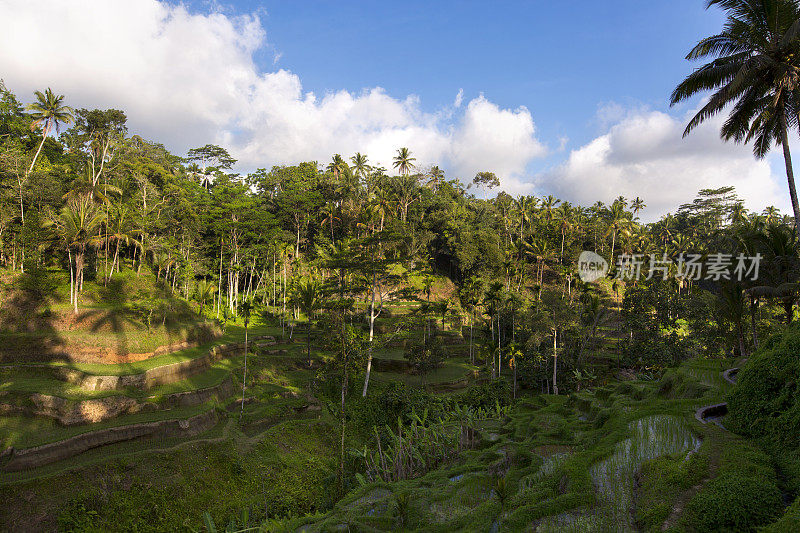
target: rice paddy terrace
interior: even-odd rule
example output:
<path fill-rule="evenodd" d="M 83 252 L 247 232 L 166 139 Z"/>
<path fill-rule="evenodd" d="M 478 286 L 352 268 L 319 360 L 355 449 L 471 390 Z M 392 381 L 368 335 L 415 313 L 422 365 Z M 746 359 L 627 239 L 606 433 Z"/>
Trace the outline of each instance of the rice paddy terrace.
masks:
<path fill-rule="evenodd" d="M 410 530 L 443 531 L 632 531 L 693 530 L 702 508 L 698 508 L 697 495 L 703 496 L 707 484 L 722 473 L 764 467 L 765 458 L 754 446 L 714 425 L 694 419 L 696 408 L 720 401 L 729 385 L 723 380 L 717 380 L 719 361 L 697 360 L 688 362 L 659 381 L 611 382 L 603 387 L 566 396 L 543 395 L 521 400 L 505 420 L 481 428 L 481 446 L 465 453 L 463 460 L 414 480 L 366 484 L 337 504 L 333 511 L 316 519 L 306 518 L 298 531 L 390 531 L 402 524 Z"/>
<path fill-rule="evenodd" d="M 247 387 L 242 389 L 245 367 L 244 328 L 230 324 L 225 334 L 201 344 L 174 346 L 144 359 L 114 364 L 60 358 L 48 361 L 8 362 L 0 366 L 0 444 L 0 483 L 15 502 L 26 486 L 47 486 L 51 479 L 78 478 L 94 480 L 105 479 L 105 470 L 124 464 L 149 465 L 167 463 L 176 471 L 187 460 L 193 468 L 209 468 L 205 462 L 190 459 L 199 449 L 218 450 L 232 446 L 246 455 L 263 458 L 262 441 L 276 442 L 275 432 L 297 431 L 305 435 L 326 431 L 334 422 L 315 396 L 312 383 L 319 368 L 330 355 L 316 340 L 311 345 L 311 361 L 307 358 L 304 329 L 261 325 L 248 328 Z M 459 334 L 440 331 L 447 359 L 439 367 L 423 376 L 413 373 L 403 355 L 405 342 L 423 333 L 415 330 L 375 350 L 373 381 L 380 382 L 402 381 L 411 386 L 449 394 L 483 379 L 480 369 L 468 363 L 466 342 Z M 51 504 L 32 500 L 30 509 L 49 509 L 37 518 L 26 511 L 26 505 L 3 506 L 0 523 L 25 529 L 50 528 L 64 500 L 74 495 L 62 494 Z M 319 471 L 329 472 L 332 443 L 320 436 L 313 443 Z M 297 442 L 292 440 L 282 452 L 295 455 Z M 381 318 L 377 326 L 388 329 L 393 318 Z M 154 475 L 151 469 L 132 478 L 149 479 Z M 399 305 L 394 314 L 401 315 L 410 309 Z M 306 505 L 308 511 L 322 504 Z"/>
<path fill-rule="evenodd" d="M 525 394 L 510 408 L 477 417 L 473 443 L 418 476 L 400 480 L 362 477 L 343 499 L 331 500 L 336 479 L 336 418 L 315 393 L 317 373 L 330 354 L 314 339 L 308 361 L 305 330 L 260 324 L 248 329 L 247 387 L 241 391 L 245 376 L 244 329 L 232 324 L 223 335 L 203 343 L 161 350 L 147 358 L 115 364 L 63 360 L 7 363 L 0 367 L 0 437 L 3 451 L 0 460 L 0 496 L 13 504 L 2 507 L 0 523 L 10 529 L 100 530 L 112 523 L 129 530 L 202 528 L 205 520 L 226 522 L 244 508 L 277 531 L 386 531 L 398 529 L 433 531 L 702 531 L 703 498 L 720 476 L 745 473 L 756 481 L 775 479 L 776 473 L 755 446 L 694 414 L 700 408 L 721 403 L 729 389 L 734 361 L 693 359 L 655 381 L 647 374 L 621 381 L 608 372 L 602 386 L 562 396 Z M 470 365 L 467 340 L 457 332 L 425 329 L 393 337 L 374 352 L 373 380 L 378 383 L 399 382 L 443 396 L 457 394 L 474 384 L 489 382 L 487 368 Z M 407 342 L 432 331 L 441 339 L 447 357 L 441 366 L 425 374 L 414 373 L 404 355 Z M 414 306 L 398 305 L 377 323 L 385 333 Z M 612 346 L 595 362 L 599 370 L 615 360 Z"/>

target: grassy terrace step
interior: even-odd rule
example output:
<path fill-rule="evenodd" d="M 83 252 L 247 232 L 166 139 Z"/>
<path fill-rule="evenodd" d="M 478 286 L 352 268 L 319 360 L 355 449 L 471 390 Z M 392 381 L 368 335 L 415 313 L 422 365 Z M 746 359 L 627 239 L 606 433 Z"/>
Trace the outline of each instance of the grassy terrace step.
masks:
<path fill-rule="evenodd" d="M 9 472 L 32 469 L 73 457 L 89 450 L 121 442 L 143 438 L 165 436 L 192 437 L 207 430 L 216 425 L 219 419 L 215 410 L 209 409 L 189 416 L 177 418 L 167 418 L 155 421 L 151 420 L 99 429 L 77 434 L 64 439 L 27 448 L 16 448 L 10 451 L 7 462 L 2 466 L 2 470 Z"/>
<path fill-rule="evenodd" d="M 87 390 L 76 384 L 72 383 L 46 375 L 42 375 L 41 370 L 29 369 L 22 369 L 12 372 L 0 371 L 0 403 L 6 402 L 9 397 L 26 396 L 36 393 L 51 395 L 74 401 L 97 399 L 112 396 L 126 396 L 137 399 L 158 398 L 171 394 L 184 392 L 216 386 L 220 383 L 235 369 L 239 367 L 240 363 L 232 358 L 227 358 L 216 362 L 206 371 L 186 379 L 144 390 L 134 388 L 105 390 Z"/>
<path fill-rule="evenodd" d="M 10 368 L 45 367 L 67 368 L 94 375 L 129 375 L 142 373 L 153 368 L 193 359 L 205 355 L 211 347 L 222 345 L 234 342 L 243 342 L 245 336 L 243 327 L 235 325 L 229 325 L 225 334 L 213 341 L 200 346 L 157 356 L 135 362 L 112 364 L 90 363 L 77 363 L 65 361 L 57 361 L 41 363 L 0 364 L 0 369 Z M 281 328 L 264 326 L 262 327 L 253 327 L 248 330 L 248 338 L 253 339 L 261 335 L 278 336 Z"/>
<path fill-rule="evenodd" d="M 128 425 L 166 420 L 184 419 L 213 409 L 211 404 L 139 413 L 122 416 L 103 422 L 87 425 L 65 427 L 60 425 L 54 420 L 40 417 L 32 418 L 17 416 L 8 416 L 0 417 L 0 440 L 2 448 L 13 447 L 18 449 L 34 447 L 66 439 L 74 436 L 99 430 Z"/>
<path fill-rule="evenodd" d="M 411 386 L 421 387 L 427 385 L 453 382 L 468 378 L 481 368 L 471 365 L 460 358 L 456 359 L 448 359 L 441 367 L 430 372 L 425 375 L 419 375 L 397 372 L 374 372 L 375 379 L 383 381 L 401 381 Z"/>
<path fill-rule="evenodd" d="M 211 368 L 204 372 L 178 382 L 158 386 L 149 390 L 131 389 L 96 391 L 86 391 L 75 385 L 65 382 L 33 375 L 15 376 L 16 381 L 8 381 L 0 387 L 0 405 L 8 416 L 44 416 L 58 419 L 62 424 L 69 425 L 93 423 L 121 416 L 127 412 L 160 410 L 203 403 L 214 397 L 221 399 L 228 398 L 240 388 L 244 359 L 240 353 L 212 364 Z M 256 393 L 265 397 L 275 397 L 281 394 L 299 394 L 310 378 L 309 371 L 301 366 L 305 364 L 305 358 L 300 359 L 295 356 L 273 356 L 251 353 L 249 369 L 250 383 L 248 395 Z"/>
<path fill-rule="evenodd" d="M 268 401 L 245 402 L 243 416 L 239 418 L 240 400 L 229 401 L 227 409 L 221 411 L 213 401 L 201 406 L 126 416 L 110 422 L 95 424 L 81 428 L 60 428 L 45 424 L 28 425 L 25 429 L 28 435 L 17 435 L 14 441 L 14 454 L 7 450 L 0 462 L 0 484 L 43 476 L 123 455 L 164 451 L 195 442 L 207 442 L 218 441 L 231 436 L 231 428 L 241 426 L 241 431 L 251 439 L 256 439 L 271 427 L 284 421 L 301 418 L 320 418 L 321 410 L 307 399 L 296 395 L 284 396 L 280 387 L 268 383 L 248 388 L 248 398 L 259 397 Z M 16 466 L 7 467 L 15 455 L 39 455 L 33 468 L 25 468 L 23 472 L 13 472 Z M 69 455 L 69 463 L 60 462 L 68 456 L 52 458 L 59 453 Z M 227 423 L 219 424 L 218 419 L 228 416 Z M 174 423 L 184 421 L 187 425 Z M 4 420 L 14 422 L 13 418 Z"/>
<path fill-rule="evenodd" d="M 216 365 L 222 359 L 229 358 L 228 354 L 216 350 L 230 350 L 234 345 L 230 341 L 241 341 L 243 336 L 235 332 L 230 332 L 213 343 L 156 357 L 141 362 L 112 365 L 63 364 L 55 363 L 40 365 L 7 365 L 0 368 L 7 385 L 0 387 L 0 392 L 18 390 L 24 392 L 34 389 L 39 393 L 49 390 L 75 396 L 81 390 L 97 391 L 138 389 L 143 390 L 152 390 L 164 385 L 183 382 L 178 388 L 187 391 L 193 384 L 191 378 L 213 370 L 212 374 L 197 384 L 217 383 L 225 371 L 225 365 Z M 275 328 L 263 328 L 255 331 L 251 337 L 255 340 L 264 336 L 264 332 Z M 58 381 L 73 383 L 59 386 Z"/>

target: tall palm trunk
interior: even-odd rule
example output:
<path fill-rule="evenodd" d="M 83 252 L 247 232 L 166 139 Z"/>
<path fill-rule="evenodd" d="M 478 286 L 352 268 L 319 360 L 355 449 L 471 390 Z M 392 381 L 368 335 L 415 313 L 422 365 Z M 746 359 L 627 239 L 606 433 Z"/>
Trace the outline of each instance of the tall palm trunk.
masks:
<path fill-rule="evenodd" d="M 472 312 L 469 318 L 469 360 L 470 364 L 475 365 L 475 353 L 472 347 L 472 326 L 475 321 L 475 309 L 473 308 Z"/>
<path fill-rule="evenodd" d="M 35 154 L 30 167 L 26 175 L 31 173 L 39 156 L 45 142 L 51 126 L 50 121 L 48 120 L 44 129 L 43 133 L 43 137 L 41 142 Z"/>
<path fill-rule="evenodd" d="M 82 288 L 83 282 L 84 254 L 84 250 L 77 250 L 75 258 L 75 279 L 74 302 L 73 300 L 74 308 L 74 313 L 78 314 L 78 295 Z"/>
<path fill-rule="evenodd" d="M 308 316 L 307 331 L 307 354 L 308 364 L 309 368 L 312 368 L 313 364 L 310 353 L 311 339 L 311 320 Z"/>
<path fill-rule="evenodd" d="M 787 122 L 785 114 L 785 107 L 781 106 L 780 116 L 781 140 L 785 164 L 790 196 L 795 220 L 795 225 L 799 235 L 800 233 L 800 203 L 798 203 L 798 199 L 794 177 L 791 157 L 788 139 L 788 133 Z"/>
<path fill-rule="evenodd" d="M 376 276 L 373 272 L 373 285 L 371 297 L 369 323 L 369 335 L 368 354 L 365 379 L 362 393 L 362 397 L 366 397 L 367 395 L 372 363 L 373 344 L 374 332 L 374 325 L 376 316 L 375 311 L 375 304 Z"/>
<path fill-rule="evenodd" d="M 614 262 L 614 252 L 616 236 L 616 230 L 612 232 L 612 243 L 611 252 L 610 259 L 611 257 L 611 262 Z"/>
<path fill-rule="evenodd" d="M 70 304 L 73 304 L 75 292 L 74 288 L 75 282 L 74 284 L 73 264 L 71 251 L 68 246 L 68 258 L 70 273 Z"/>
<path fill-rule="evenodd" d="M 750 308 L 751 314 L 751 323 L 753 343 L 754 349 L 758 349 L 759 345 L 756 327 L 756 317 L 759 301 L 751 295 L 751 304 Z"/>

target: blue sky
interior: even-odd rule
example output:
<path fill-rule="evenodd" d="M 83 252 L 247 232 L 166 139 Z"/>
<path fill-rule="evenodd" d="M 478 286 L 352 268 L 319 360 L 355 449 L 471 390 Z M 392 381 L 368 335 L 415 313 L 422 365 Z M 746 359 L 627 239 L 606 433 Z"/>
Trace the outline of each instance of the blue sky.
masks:
<path fill-rule="evenodd" d="M 580 145 L 594 137 L 601 128 L 596 116 L 598 107 L 610 103 L 667 110 L 670 91 L 693 67 L 683 57 L 698 40 L 719 30 L 724 18 L 718 9 L 705 10 L 703 0 L 501 1 L 495 2 L 475 1 L 339 2 L 335 1 L 267 2 L 243 0 L 229 4 L 232 13 L 262 12 L 269 45 L 257 56 L 261 69 L 288 68 L 299 75 L 306 89 L 321 93 L 342 88 L 357 92 L 365 87 L 382 86 L 393 96 L 419 95 L 425 110 L 433 111 L 452 102 L 460 88 L 467 100 L 482 93 L 490 100 L 507 109 L 525 105 L 532 114 L 542 138 L 557 147 L 560 136 L 569 138 L 569 146 Z"/>
<path fill-rule="evenodd" d="M 500 1 L 420 2 L 197 0 L 178 2 L 162 0 L 38 0 L 6 0 L 0 4 L 0 19 L 10 21 L 0 36 L 0 47 L 15 53 L 0 55 L 0 74 L 11 89 L 28 101 L 33 90 L 51 86 L 75 107 L 114 107 L 127 111 L 130 131 L 161 142 L 177 154 L 209 142 L 225 146 L 239 161 L 239 172 L 307 160 L 328 161 L 333 153 L 365 152 L 374 163 L 389 167 L 396 148 L 409 146 L 422 169 L 435 163 L 467 183 L 477 171 L 495 171 L 510 194 L 555 194 L 574 203 L 608 202 L 619 195 L 643 197 L 648 205 L 643 218 L 653 220 L 693 198 L 698 189 L 733 184 L 754 211 L 771 204 L 785 210 L 788 204 L 779 153 L 762 162 L 754 160 L 748 148 L 719 141 L 720 116 L 682 140 L 683 126 L 700 103 L 697 99 L 669 109 L 670 90 L 695 67 L 683 58 L 698 40 L 719 31 L 725 18 L 718 9 L 705 10 L 705 0 Z"/>

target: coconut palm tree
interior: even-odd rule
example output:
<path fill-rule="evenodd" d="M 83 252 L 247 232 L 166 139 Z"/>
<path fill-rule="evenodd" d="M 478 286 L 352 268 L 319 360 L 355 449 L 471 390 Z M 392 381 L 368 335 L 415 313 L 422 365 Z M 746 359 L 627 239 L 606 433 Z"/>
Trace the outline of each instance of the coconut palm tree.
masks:
<path fill-rule="evenodd" d="M 764 220 L 767 225 L 773 225 L 780 216 L 779 209 L 774 206 L 769 206 L 765 208 L 762 214 L 764 218 Z"/>
<path fill-rule="evenodd" d="M 314 316 L 322 307 L 321 286 L 317 280 L 312 278 L 307 278 L 298 282 L 295 295 L 296 302 L 301 311 L 307 318 L 306 338 L 307 344 L 307 356 L 309 368 L 313 363 L 310 355 L 311 337 L 311 329 Z"/>
<path fill-rule="evenodd" d="M 107 273 L 107 279 L 110 279 L 115 269 L 119 272 L 119 255 L 120 243 L 128 246 L 132 244 L 139 246 L 136 236 L 142 234 L 141 230 L 134 228 L 129 209 L 123 205 L 121 206 L 116 206 L 111 214 L 111 219 L 107 221 L 106 238 L 109 244 L 113 241 L 115 245 L 114 255 L 111 266 Z M 107 217 L 109 216 L 107 211 Z"/>
<path fill-rule="evenodd" d="M 202 318 L 204 307 L 207 301 L 213 297 L 214 292 L 216 292 L 216 288 L 214 283 L 204 279 L 198 282 L 195 291 L 195 297 L 200 305 L 199 314 Z"/>
<path fill-rule="evenodd" d="M 330 230 L 331 242 L 335 242 L 334 231 L 334 222 L 341 222 L 341 218 L 337 216 L 339 210 L 333 202 L 326 202 L 324 206 L 320 210 L 319 214 L 323 217 L 321 221 L 321 225 L 329 224 Z"/>
<path fill-rule="evenodd" d="M 538 198 L 531 196 L 524 196 L 522 195 L 514 199 L 513 205 L 519 218 L 519 234 L 520 238 L 524 238 L 525 232 L 525 224 L 530 218 L 529 213 L 531 209 L 535 208 L 538 203 Z"/>
<path fill-rule="evenodd" d="M 744 205 L 744 202 L 739 201 L 734 204 L 731 208 L 730 217 L 732 223 L 737 224 L 744 223 L 747 219 L 747 211 Z"/>
<path fill-rule="evenodd" d="M 710 62 L 698 68 L 676 87 L 671 96 L 671 104 L 675 104 L 705 91 L 713 91 L 707 102 L 689 122 L 684 132 L 684 137 L 701 123 L 726 109 L 731 111 L 721 129 L 723 139 L 746 143 L 753 142 L 753 152 L 758 159 L 763 158 L 773 145 L 780 143 L 783 152 L 790 197 L 793 208 L 796 226 L 800 227 L 800 213 L 788 141 L 788 128 L 798 126 L 798 85 L 800 81 L 800 4 L 794 0 L 708 0 L 707 7 L 720 6 L 726 13 L 727 19 L 721 33 L 701 40 L 685 57 L 690 60 L 713 58 Z"/>
<path fill-rule="evenodd" d="M 637 196 L 631 203 L 631 209 L 637 217 L 639 212 L 646 207 L 647 207 L 645 203 L 641 198 Z"/>
<path fill-rule="evenodd" d="M 552 220 L 554 215 L 554 211 L 556 207 L 560 202 L 560 200 L 551 195 L 547 195 L 549 196 L 543 198 L 541 204 L 542 204 L 541 208 L 544 213 L 545 219 L 548 222 Z"/>
<path fill-rule="evenodd" d="M 550 247 L 549 241 L 541 236 L 537 236 L 529 242 L 525 241 L 525 253 L 535 259 L 536 268 L 535 275 L 535 280 L 539 287 L 538 298 L 541 299 L 541 290 L 545 265 L 548 260 L 553 258 L 554 254 Z"/>
<path fill-rule="evenodd" d="M 429 173 L 429 185 L 433 188 L 434 192 L 438 191 L 445 178 L 444 172 L 437 166 L 433 166 Z"/>
<path fill-rule="evenodd" d="M 354 175 L 365 181 L 371 169 L 370 165 L 368 165 L 368 159 L 366 155 L 357 152 L 351 159 L 352 165 L 351 170 Z"/>
<path fill-rule="evenodd" d="M 349 167 L 340 154 L 334 154 L 332 161 L 325 169 L 333 173 L 335 178 L 338 179 L 345 170 L 346 167 L 349 171 Z"/>
<path fill-rule="evenodd" d="M 630 222 L 624 210 L 624 204 L 617 199 L 606 212 L 606 216 L 608 227 L 608 229 L 605 236 L 612 235 L 611 258 L 612 262 L 614 259 L 614 252 L 617 236 L 622 230 L 626 229 Z"/>
<path fill-rule="evenodd" d="M 793 320 L 794 312 L 794 307 L 800 287 L 796 280 L 800 275 L 800 258 L 797 251 L 798 243 L 795 229 L 785 226 L 777 226 L 773 225 L 767 227 L 765 231 L 753 237 L 756 242 L 753 248 L 761 253 L 764 258 L 763 265 L 759 273 L 757 284 L 749 289 L 750 294 L 757 298 L 765 297 L 779 299 L 783 306 L 787 324 Z"/>
<path fill-rule="evenodd" d="M 29 105 L 27 109 L 32 120 L 30 127 L 31 131 L 42 129 L 42 139 L 27 171 L 20 180 L 20 217 L 23 224 L 25 219 L 25 214 L 22 202 L 22 188 L 28 177 L 34 168 L 44 144 L 50 132 L 54 129 L 58 134 L 61 124 L 71 123 L 74 119 L 74 109 L 63 104 L 64 96 L 60 95 L 56 96 L 49 87 L 45 92 L 35 91 L 37 101 Z"/>
<path fill-rule="evenodd" d="M 496 281 L 490 284 L 484 296 L 484 304 L 490 317 L 491 324 L 493 325 L 496 316 L 497 324 L 497 339 L 498 361 L 500 357 L 501 337 L 500 333 L 501 329 L 500 318 L 500 309 L 503 302 L 503 283 Z M 492 361 L 492 379 L 499 377 L 501 369 L 497 364 L 493 356 Z"/>
<path fill-rule="evenodd" d="M 560 263 L 563 264 L 564 260 L 564 247 L 566 235 L 572 231 L 573 227 L 573 216 L 572 207 L 569 202 L 565 202 L 559 206 L 555 213 L 555 218 L 558 224 L 562 239 L 561 240 Z"/>
<path fill-rule="evenodd" d="M 30 113 L 32 119 L 31 130 L 42 129 L 42 139 L 31 163 L 28 174 L 32 171 L 47 137 L 53 129 L 58 133 L 61 124 L 66 124 L 71 123 L 74 119 L 74 109 L 63 104 L 64 96 L 59 94 L 57 97 L 49 87 L 43 94 L 41 91 L 34 91 L 37 101 L 29 105 L 27 109 Z"/>
<path fill-rule="evenodd" d="M 78 296 L 83 284 L 84 259 L 87 247 L 100 246 L 103 239 L 98 235 L 98 231 L 104 222 L 105 218 L 105 211 L 86 196 L 80 196 L 69 200 L 67 204 L 52 220 L 57 232 L 67 249 L 70 263 L 70 292 L 71 302 L 74 307 L 74 313 L 78 314 Z M 74 271 L 73 268 L 73 254 L 74 256 Z"/>
<path fill-rule="evenodd" d="M 475 310 L 480 302 L 480 295 L 483 291 L 483 286 L 480 279 L 472 276 L 464 285 L 459 294 L 462 307 L 470 313 L 470 331 L 469 348 L 470 364 L 475 364 L 473 340 L 473 331 L 475 315 Z"/>
<path fill-rule="evenodd" d="M 413 163 L 417 159 L 411 156 L 410 149 L 403 147 L 397 150 L 397 154 L 393 161 L 393 168 L 398 169 L 399 173 L 403 175 L 408 175 L 415 166 Z"/>

